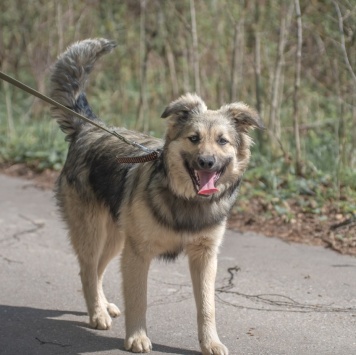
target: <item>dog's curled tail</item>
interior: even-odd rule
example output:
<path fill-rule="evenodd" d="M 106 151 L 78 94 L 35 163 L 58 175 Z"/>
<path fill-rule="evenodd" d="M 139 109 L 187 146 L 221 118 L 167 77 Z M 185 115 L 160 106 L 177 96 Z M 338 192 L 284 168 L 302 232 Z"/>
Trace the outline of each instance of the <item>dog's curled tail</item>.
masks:
<path fill-rule="evenodd" d="M 93 120 L 98 120 L 88 104 L 84 92 L 85 84 L 89 75 L 92 70 L 97 59 L 103 55 L 109 52 L 116 46 L 114 42 L 101 38 L 97 39 L 89 39 L 77 42 L 70 46 L 64 53 L 59 56 L 52 73 L 51 80 L 51 88 L 50 95 L 54 100 L 67 107 Z M 61 129 L 66 135 L 66 140 L 72 141 L 80 128 L 85 122 L 74 116 L 58 108 L 52 107 L 52 115 L 57 121 Z"/>

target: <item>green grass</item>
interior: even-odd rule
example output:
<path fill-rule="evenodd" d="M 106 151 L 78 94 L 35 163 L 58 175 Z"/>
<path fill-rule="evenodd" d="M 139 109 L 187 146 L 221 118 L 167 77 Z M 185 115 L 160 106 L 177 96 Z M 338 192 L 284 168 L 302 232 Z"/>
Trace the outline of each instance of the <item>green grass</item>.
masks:
<path fill-rule="evenodd" d="M 5 163 L 24 163 L 36 171 L 41 171 L 48 169 L 60 170 L 65 160 L 67 151 L 67 144 L 64 140 L 64 135 L 59 129 L 56 123 L 47 115 L 41 120 L 29 120 L 25 122 L 19 120 L 15 120 L 15 130 L 12 135 L 8 133 L 8 128 L 1 119 L 0 132 L 0 162 Z"/>
<path fill-rule="evenodd" d="M 285 202 L 293 200 L 300 208 L 304 212 L 322 215 L 324 205 L 332 203 L 340 213 L 356 215 L 356 171 L 351 169 L 345 168 L 338 174 L 332 170 L 332 164 L 329 164 L 329 168 L 327 171 L 319 169 L 311 161 L 305 162 L 304 169 L 304 176 L 295 176 L 294 165 L 283 157 L 275 158 L 259 155 L 258 152 L 253 152 L 250 165 L 244 177 L 243 192 L 240 198 L 248 200 L 252 198 L 262 198 L 266 203 L 270 203 L 278 214 L 283 214 L 287 215 L 289 212 Z"/>

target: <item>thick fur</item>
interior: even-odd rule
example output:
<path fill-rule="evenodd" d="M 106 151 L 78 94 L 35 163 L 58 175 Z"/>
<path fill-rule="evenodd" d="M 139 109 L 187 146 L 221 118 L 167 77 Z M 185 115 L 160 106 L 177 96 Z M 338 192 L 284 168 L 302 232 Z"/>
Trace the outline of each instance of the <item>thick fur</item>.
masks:
<path fill-rule="evenodd" d="M 126 311 L 126 331 L 125 348 L 134 352 L 149 352 L 152 347 L 146 332 L 147 278 L 150 261 L 155 258 L 173 259 L 183 251 L 188 257 L 197 309 L 199 341 L 203 354 L 228 354 L 227 348 L 220 342 L 215 325 L 214 287 L 217 263 L 217 253 L 223 237 L 228 214 L 235 201 L 242 175 L 249 161 L 251 140 L 246 133 L 249 128 L 261 127 L 258 114 L 243 103 L 235 103 L 224 106 L 216 111 L 208 110 L 201 98 L 194 94 L 187 94 L 168 105 L 161 117 L 167 121 L 167 129 L 164 141 L 119 127 L 115 130 L 130 140 L 138 142 L 152 149 L 162 149 L 162 154 L 158 160 L 141 164 L 118 164 L 116 156 L 139 156 L 145 153 L 119 140 L 113 136 L 54 107 L 53 114 L 69 142 L 68 156 L 58 181 L 56 194 L 62 215 L 68 227 L 71 241 L 80 265 L 80 274 L 91 326 L 98 329 L 109 329 L 112 319 L 121 313 L 115 305 L 107 301 L 102 288 L 103 277 L 106 266 L 113 257 L 122 252 L 123 291 Z M 89 107 L 84 91 L 85 84 L 97 58 L 113 49 L 115 43 L 102 39 L 93 39 L 76 43 L 60 56 L 55 66 L 51 81 L 51 98 L 103 125 Z M 220 176 L 215 183 L 218 192 L 205 196 L 199 194 L 199 180 L 196 176 L 202 172 Z"/>

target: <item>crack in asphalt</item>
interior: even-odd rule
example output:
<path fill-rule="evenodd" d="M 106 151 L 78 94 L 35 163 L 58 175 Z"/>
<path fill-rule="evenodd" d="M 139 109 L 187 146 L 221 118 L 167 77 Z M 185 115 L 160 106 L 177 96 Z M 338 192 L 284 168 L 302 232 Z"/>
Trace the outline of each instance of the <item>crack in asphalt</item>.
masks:
<path fill-rule="evenodd" d="M 65 348 L 63 347 L 69 347 L 73 345 L 69 344 L 63 344 L 55 342 L 48 341 L 44 341 L 40 339 L 37 337 L 34 338 L 41 344 L 39 345 L 48 345 L 46 344 L 58 346 Z"/>
<path fill-rule="evenodd" d="M 26 220 L 35 226 L 32 228 L 20 231 L 18 231 L 14 233 L 10 236 L 0 240 L 0 243 L 3 243 L 7 241 L 14 240 L 18 242 L 20 242 L 21 241 L 20 236 L 32 233 L 37 233 L 40 229 L 44 228 L 45 224 L 44 222 L 37 222 L 28 217 L 23 215 L 19 215 L 19 217 Z"/>
<path fill-rule="evenodd" d="M 275 312 L 290 312 L 309 313 L 313 312 L 324 313 L 345 313 L 356 314 L 356 307 L 338 307 L 331 304 L 311 304 L 301 303 L 291 298 L 291 297 L 279 294 L 260 294 L 252 295 L 230 290 L 235 287 L 234 280 L 237 272 L 241 270 L 238 266 L 228 267 L 227 271 L 230 275 L 227 284 L 216 289 L 216 295 L 219 302 L 236 308 L 253 310 Z M 276 308 L 268 308 L 244 306 L 224 300 L 221 296 L 223 294 L 227 294 L 242 297 L 256 303 L 262 303 L 271 306 L 278 307 Z"/>

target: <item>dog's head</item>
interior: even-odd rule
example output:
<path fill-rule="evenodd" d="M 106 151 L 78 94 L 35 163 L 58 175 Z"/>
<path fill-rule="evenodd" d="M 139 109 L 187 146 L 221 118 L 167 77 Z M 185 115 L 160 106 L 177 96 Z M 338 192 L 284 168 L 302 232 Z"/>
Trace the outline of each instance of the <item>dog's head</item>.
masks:
<path fill-rule="evenodd" d="M 165 147 L 165 160 L 168 168 L 170 185 L 175 194 L 187 198 L 192 198 L 198 195 L 205 196 L 217 196 L 236 184 L 246 168 L 250 157 L 250 148 L 252 141 L 247 134 L 250 129 L 257 128 L 263 128 L 258 113 L 243 103 L 234 103 L 222 106 L 219 110 L 208 110 L 203 100 L 195 94 L 186 94 L 170 104 L 165 110 L 161 117 L 167 119 L 167 127 Z"/>

